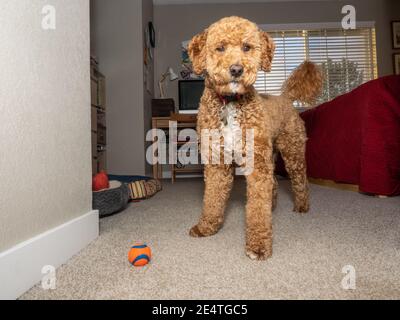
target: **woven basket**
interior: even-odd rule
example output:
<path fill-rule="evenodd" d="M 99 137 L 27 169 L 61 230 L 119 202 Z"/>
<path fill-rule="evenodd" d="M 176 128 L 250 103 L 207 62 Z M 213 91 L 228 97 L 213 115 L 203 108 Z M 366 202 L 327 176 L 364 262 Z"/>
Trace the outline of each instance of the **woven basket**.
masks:
<path fill-rule="evenodd" d="M 128 204 L 130 192 L 128 186 L 122 182 L 121 186 L 96 192 L 93 192 L 93 210 L 99 210 L 100 217 L 105 217 L 119 212 L 126 208 L 127 204 Z"/>

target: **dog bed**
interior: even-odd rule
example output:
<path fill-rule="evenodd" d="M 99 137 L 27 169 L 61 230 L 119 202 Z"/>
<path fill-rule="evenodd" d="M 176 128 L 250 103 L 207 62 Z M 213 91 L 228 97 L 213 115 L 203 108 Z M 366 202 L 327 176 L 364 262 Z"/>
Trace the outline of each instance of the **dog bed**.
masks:
<path fill-rule="evenodd" d="M 99 210 L 100 217 L 105 217 L 119 212 L 126 208 L 130 198 L 129 194 L 130 194 L 129 188 L 127 184 L 116 181 L 110 181 L 110 188 L 96 192 L 93 192 L 93 210 Z"/>

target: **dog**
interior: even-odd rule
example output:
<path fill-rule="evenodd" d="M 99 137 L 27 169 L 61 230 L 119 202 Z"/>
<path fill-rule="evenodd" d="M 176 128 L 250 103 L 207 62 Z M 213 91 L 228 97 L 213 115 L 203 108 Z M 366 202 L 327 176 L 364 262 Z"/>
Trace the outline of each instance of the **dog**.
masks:
<path fill-rule="evenodd" d="M 270 72 L 275 50 L 274 40 L 253 22 L 239 17 L 227 17 L 213 24 L 203 32 L 195 36 L 189 43 L 188 52 L 192 62 L 194 73 L 205 76 L 205 90 L 200 103 L 197 127 L 200 136 L 203 129 L 224 131 L 224 138 L 235 130 L 253 129 L 254 135 L 253 157 L 254 167 L 251 173 L 247 175 L 246 236 L 246 255 L 253 260 L 264 260 L 272 256 L 272 212 L 276 205 L 277 191 L 277 183 L 274 177 L 274 149 L 280 152 L 291 180 L 294 194 L 294 212 L 305 213 L 309 211 L 309 195 L 306 171 L 305 150 L 307 137 L 304 124 L 293 106 L 294 101 L 312 103 L 321 91 L 322 77 L 320 70 L 315 64 L 307 61 L 295 70 L 283 86 L 282 96 L 263 95 L 258 93 L 253 86 L 259 70 Z M 215 235 L 223 225 L 224 213 L 234 179 L 234 166 L 229 164 L 215 164 L 211 163 L 205 166 L 205 187 L 203 209 L 200 221 L 190 231 L 191 237 L 205 237 Z"/>

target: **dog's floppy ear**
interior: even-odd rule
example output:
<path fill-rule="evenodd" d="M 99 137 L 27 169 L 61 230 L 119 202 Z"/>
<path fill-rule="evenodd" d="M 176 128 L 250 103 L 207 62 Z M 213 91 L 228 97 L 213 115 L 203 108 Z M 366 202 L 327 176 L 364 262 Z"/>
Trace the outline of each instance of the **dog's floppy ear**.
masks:
<path fill-rule="evenodd" d="M 274 57 L 275 51 L 275 44 L 273 40 L 267 32 L 261 31 L 260 32 L 260 33 L 262 45 L 261 69 L 266 72 L 270 72 L 272 67 L 272 62 Z"/>
<path fill-rule="evenodd" d="M 193 65 L 193 69 L 195 73 L 199 75 L 203 74 L 206 68 L 206 55 L 205 46 L 206 44 L 208 31 L 206 29 L 205 31 L 195 36 L 190 42 L 188 48 L 188 52 Z"/>

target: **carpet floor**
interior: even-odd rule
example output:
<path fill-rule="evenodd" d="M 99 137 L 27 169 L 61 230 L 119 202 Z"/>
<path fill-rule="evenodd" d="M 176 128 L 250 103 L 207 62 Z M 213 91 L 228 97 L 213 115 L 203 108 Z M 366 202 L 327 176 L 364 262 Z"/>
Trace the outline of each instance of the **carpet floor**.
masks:
<path fill-rule="evenodd" d="M 150 200 L 132 204 L 125 212 L 101 220 L 99 238 L 57 270 L 57 290 L 45 291 L 38 285 L 25 294 L 20 299 L 346 299 L 400 299 L 400 197 L 383 199 L 312 185 L 311 190 L 311 212 L 304 216 L 293 213 L 289 181 L 280 181 L 279 203 L 273 217 L 274 233 L 274 252 L 272 258 L 264 262 L 249 261 L 244 252 L 245 222 L 244 218 L 245 190 L 245 181 L 237 181 L 227 211 L 224 228 L 214 237 L 202 239 L 193 239 L 188 236 L 189 228 L 196 223 L 201 210 L 203 183 L 199 180 L 180 180 L 174 185 L 166 183 L 163 191 Z M 150 265 L 142 269 L 131 267 L 127 260 L 127 253 L 131 245 L 138 241 L 145 242 L 153 249 L 153 259 Z M 348 265 L 354 266 L 356 274 L 356 290 L 346 290 L 342 289 L 342 279 L 346 276 L 341 270 Z"/>

